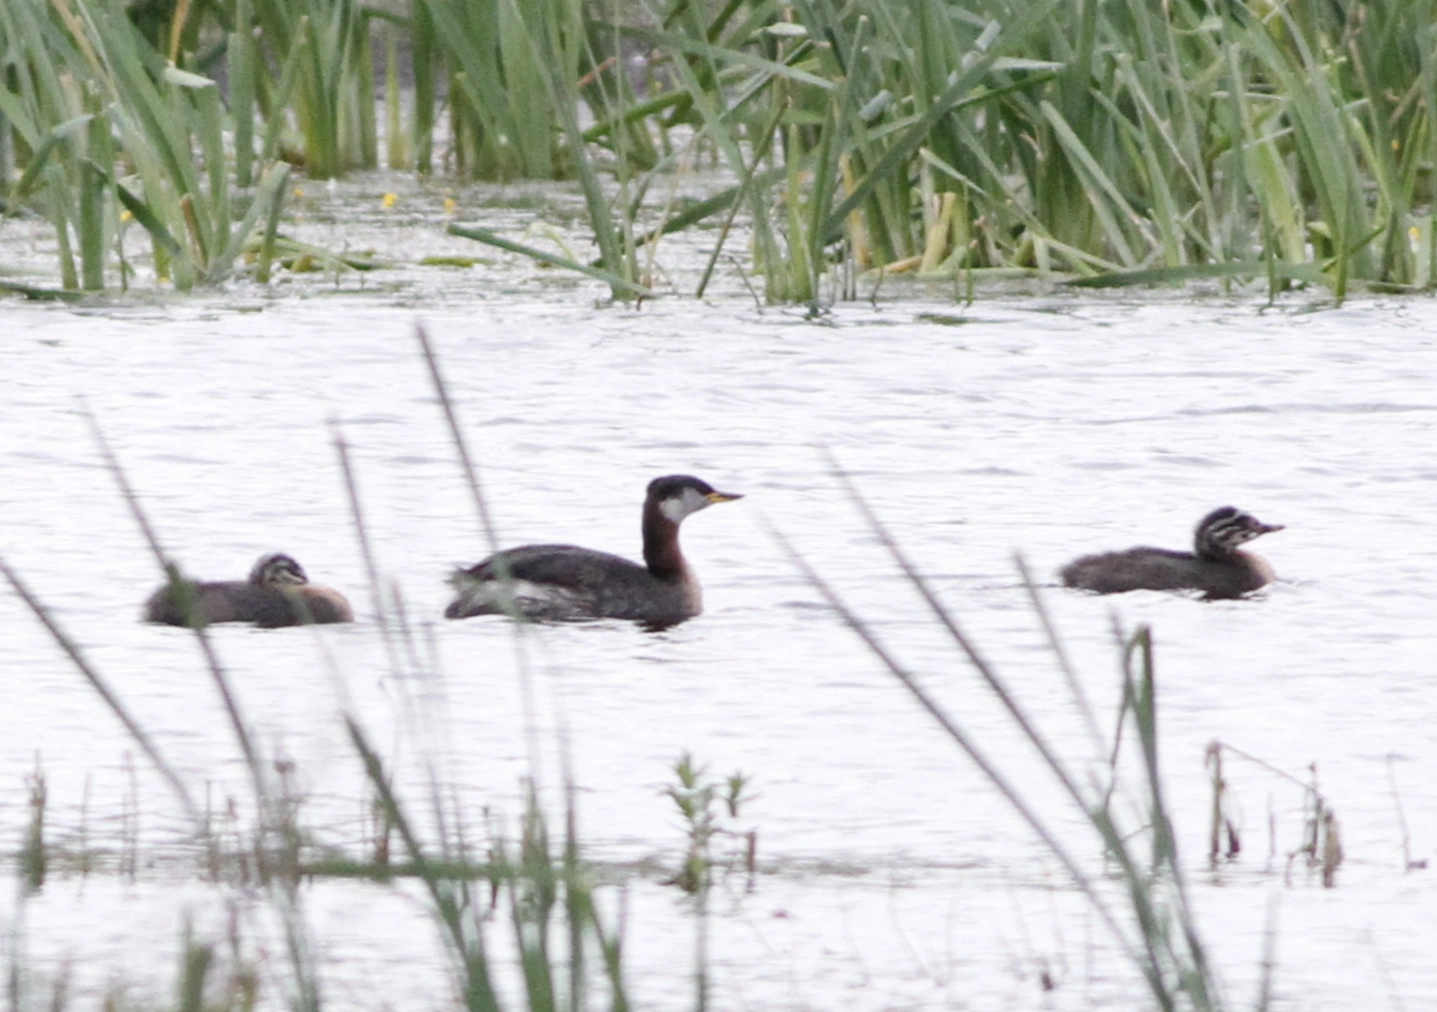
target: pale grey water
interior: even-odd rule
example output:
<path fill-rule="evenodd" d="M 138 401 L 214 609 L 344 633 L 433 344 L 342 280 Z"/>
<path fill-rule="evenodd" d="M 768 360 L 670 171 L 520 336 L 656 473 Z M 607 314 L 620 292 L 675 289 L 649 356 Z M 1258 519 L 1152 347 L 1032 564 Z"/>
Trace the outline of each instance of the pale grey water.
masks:
<path fill-rule="evenodd" d="M 1156 629 L 1164 771 L 1206 936 L 1238 1008 L 1251 1002 L 1271 910 L 1276 910 L 1279 1009 L 1424 1008 L 1437 1001 L 1435 870 L 1405 873 L 1389 756 L 1416 859 L 1431 859 L 1437 835 L 1434 583 L 1437 485 L 1437 308 L 1428 300 L 1354 300 L 1338 310 L 1223 298 L 1012 296 L 961 309 L 937 301 L 843 306 L 821 325 L 735 298 L 600 308 L 594 287 L 451 277 L 423 288 L 307 290 L 280 300 L 250 291 L 88 311 L 0 302 L 0 549 L 108 676 L 198 794 L 248 798 L 239 756 L 190 635 L 137 622 L 155 568 L 76 411 L 77 394 L 96 412 L 167 547 L 198 577 L 239 579 L 262 551 L 292 552 L 316 581 L 345 589 L 361 614 L 353 628 L 215 633 L 262 746 L 293 760 L 319 838 L 357 847 L 366 810 L 361 777 L 337 715 L 350 704 L 412 785 L 432 758 L 480 828 L 483 806 L 515 826 L 521 778 L 532 770 L 513 628 L 503 620 L 442 621 L 445 570 L 487 552 L 411 333 L 422 319 L 437 344 L 504 543 L 568 541 L 637 556 L 638 503 L 649 477 L 683 470 L 748 497 L 689 520 L 683 545 L 706 586 L 706 614 L 660 635 L 613 623 L 529 630 L 521 652 L 534 671 L 539 776 L 552 788 L 566 734 L 590 856 L 677 861 L 683 836 L 662 789 L 685 749 L 718 774 L 747 771 L 758 796 L 743 816 L 769 869 L 750 894 L 730 879 L 716 898 L 714 1003 L 720 1008 L 1131 1008 L 1143 1005 L 1134 975 L 1027 830 L 807 587 L 765 529 L 770 521 L 858 608 L 1030 791 L 1052 798 L 1026 751 L 925 616 L 829 473 L 818 447 L 830 448 L 980 644 L 1073 758 L 1091 754 L 1011 563 L 1019 551 L 1043 580 L 1074 554 L 1141 543 L 1182 547 L 1202 512 L 1229 502 L 1288 528 L 1255 544 L 1284 579 L 1254 601 L 1211 603 L 1157 593 L 1098 599 L 1049 587 L 1046 596 L 1108 729 L 1117 692 L 1110 617 Z M 116 838 L 134 767 L 142 841 L 160 851 L 179 829 L 176 806 L 112 719 L 13 595 L 0 596 L 0 839 L 16 847 L 28 815 L 23 779 L 42 761 L 58 831 L 76 826 L 86 796 L 90 838 Z M 80 984 L 164 988 L 184 911 L 218 931 L 231 901 L 284 967 L 262 903 L 161 866 L 130 881 L 57 875 L 23 909 L 29 966 L 77 965 Z M 308 891 L 330 1001 L 356 1007 L 435 1008 L 450 1002 L 434 930 L 415 891 L 327 882 Z M 1218 738 L 1304 779 L 1310 762 L 1341 823 L 1347 858 L 1331 891 L 1284 855 L 1300 843 L 1301 791 L 1251 764 L 1229 763 L 1247 848 L 1237 863 L 1207 872 L 1205 745 Z M 442 677 L 392 678 L 379 637 L 326 423 L 333 418 L 350 441 L 381 569 L 436 644 Z M 629 886 L 626 954 L 636 1003 L 687 1008 L 692 926 L 679 893 L 652 880 Z M 1097 867 L 1097 846 L 1060 815 L 1074 849 Z"/>

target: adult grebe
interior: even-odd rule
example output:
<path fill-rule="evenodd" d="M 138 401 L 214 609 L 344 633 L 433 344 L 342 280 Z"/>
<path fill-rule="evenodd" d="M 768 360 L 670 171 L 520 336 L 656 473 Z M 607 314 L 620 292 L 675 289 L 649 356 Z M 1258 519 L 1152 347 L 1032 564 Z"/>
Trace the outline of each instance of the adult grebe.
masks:
<path fill-rule="evenodd" d="M 245 581 L 202 582 L 184 581 L 184 587 L 162 586 L 147 601 L 144 614 L 147 621 L 181 626 L 225 622 L 251 622 L 265 628 L 309 624 L 353 622 L 353 612 L 347 600 L 336 590 L 311 584 L 299 563 L 286 554 L 270 554 L 259 558 Z"/>
<path fill-rule="evenodd" d="M 487 614 L 510 614 L 538 621 L 566 621 L 603 618 L 628 619 L 656 625 L 674 624 L 702 612 L 701 588 L 679 549 L 679 526 L 686 517 L 713 504 L 740 499 L 742 495 L 719 492 L 698 478 L 686 475 L 673 475 L 654 479 L 648 486 L 642 517 L 644 567 L 612 554 L 569 545 L 555 544 L 530 545 L 502 551 L 471 567 L 454 572 L 451 582 L 459 594 L 444 612 L 451 619 Z"/>
<path fill-rule="evenodd" d="M 1203 591 L 1206 599 L 1235 599 L 1276 579 L 1272 567 L 1260 556 L 1239 550 L 1239 546 L 1259 536 L 1284 529 L 1284 525 L 1265 524 L 1229 505 L 1212 511 L 1200 521 L 1195 530 L 1195 551 L 1190 553 L 1141 546 L 1124 551 L 1080 557 L 1059 572 L 1065 585 L 1102 593 L 1117 593 L 1140 589 L 1165 590 L 1188 589 Z"/>

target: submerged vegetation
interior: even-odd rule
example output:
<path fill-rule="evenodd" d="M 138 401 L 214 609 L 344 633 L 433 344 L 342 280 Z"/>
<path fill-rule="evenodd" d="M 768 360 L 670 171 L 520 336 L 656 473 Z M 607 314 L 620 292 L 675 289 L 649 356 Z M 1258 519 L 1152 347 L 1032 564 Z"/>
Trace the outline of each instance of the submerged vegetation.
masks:
<path fill-rule="evenodd" d="M 1432 0 L 942 0 L 904 5 L 878 0 L 665 0 L 649 5 L 603 0 L 401 0 L 380 6 L 349 0 L 16 0 L 0 6 L 0 215 L 41 214 L 54 228 L 63 290 L 125 288 L 134 272 L 126 235 L 137 226 L 148 240 L 154 276 L 182 289 L 221 282 L 240 269 L 266 281 L 278 253 L 291 165 L 316 179 L 379 166 L 467 180 L 576 179 L 584 196 L 595 247 L 590 263 L 571 262 L 626 298 L 654 291 L 654 243 L 677 229 L 713 228 L 712 272 L 721 255 L 742 249 L 768 300 L 811 304 L 854 294 L 861 271 L 908 271 L 967 290 L 986 276 L 1036 272 L 1087 286 L 1258 277 L 1273 291 L 1293 283 L 1323 285 L 1341 299 L 1353 284 L 1412 291 L 1433 284 L 1432 176 L 1437 157 L 1437 11 Z M 731 183 L 702 202 L 679 204 L 665 179 L 716 164 Z M 553 256 L 473 224 L 455 232 L 554 262 Z M 732 239 L 736 218 L 749 230 L 747 245 Z"/>

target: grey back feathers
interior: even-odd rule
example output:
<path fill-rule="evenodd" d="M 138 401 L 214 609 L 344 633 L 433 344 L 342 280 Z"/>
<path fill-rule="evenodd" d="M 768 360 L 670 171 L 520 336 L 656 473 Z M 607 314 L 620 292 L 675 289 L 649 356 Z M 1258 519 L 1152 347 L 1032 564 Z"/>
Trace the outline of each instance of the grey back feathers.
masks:
<path fill-rule="evenodd" d="M 451 581 L 459 594 L 444 612 L 449 619 L 496 613 L 536 621 L 566 621 L 608 618 L 635 620 L 655 626 L 673 624 L 702 612 L 702 590 L 680 551 L 677 534 L 684 518 L 713 504 L 741 498 L 738 494 L 717 492 L 710 484 L 690 475 L 666 475 L 648 483 L 642 511 L 643 566 L 616 555 L 572 545 L 544 544 L 508 549 L 455 573 Z"/>

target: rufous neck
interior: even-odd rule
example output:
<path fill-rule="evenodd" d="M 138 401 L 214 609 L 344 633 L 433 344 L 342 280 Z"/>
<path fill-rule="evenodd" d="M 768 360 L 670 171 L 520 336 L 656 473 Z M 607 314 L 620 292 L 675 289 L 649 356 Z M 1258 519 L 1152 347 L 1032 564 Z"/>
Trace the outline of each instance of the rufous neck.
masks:
<path fill-rule="evenodd" d="M 681 578 L 685 570 L 685 562 L 680 550 L 678 538 L 679 526 L 663 514 L 656 502 L 647 501 L 644 507 L 642 528 L 643 542 L 643 556 L 648 569 L 655 577 L 667 580 L 676 580 Z"/>

